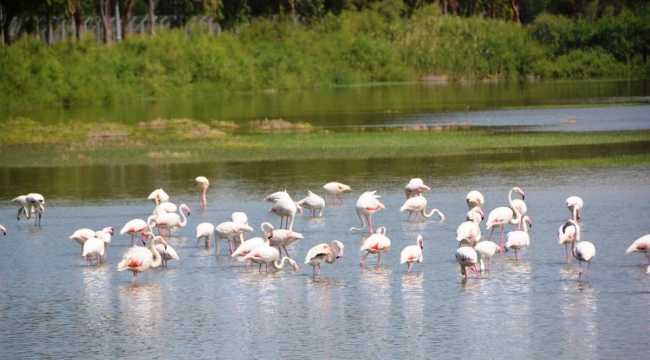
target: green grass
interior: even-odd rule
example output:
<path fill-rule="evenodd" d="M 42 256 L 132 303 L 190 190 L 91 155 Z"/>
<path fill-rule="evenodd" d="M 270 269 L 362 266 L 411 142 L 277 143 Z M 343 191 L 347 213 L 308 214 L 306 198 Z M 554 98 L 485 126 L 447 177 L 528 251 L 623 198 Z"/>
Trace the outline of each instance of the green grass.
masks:
<path fill-rule="evenodd" d="M 281 122 L 249 122 L 247 132 L 242 133 L 230 124 L 217 123 L 210 125 L 187 119 L 157 120 L 132 126 L 112 123 L 90 124 L 42 125 L 28 119 L 15 119 L 0 125 L 0 149 L 4 155 L 0 159 L 1 167 L 37 167 L 56 166 L 150 164 L 212 162 L 235 162 L 340 159 L 378 159 L 427 158 L 463 156 L 473 159 L 481 166 L 512 167 L 527 165 L 540 166 L 586 166 L 617 165 L 648 162 L 648 150 L 650 146 L 650 131 L 626 131 L 577 133 L 503 132 L 496 133 L 483 130 L 453 128 L 440 131 L 406 131 L 402 129 L 375 131 L 330 132 L 317 129 L 305 124 L 298 126 Z M 593 149 L 578 159 L 571 155 L 577 149 Z"/>

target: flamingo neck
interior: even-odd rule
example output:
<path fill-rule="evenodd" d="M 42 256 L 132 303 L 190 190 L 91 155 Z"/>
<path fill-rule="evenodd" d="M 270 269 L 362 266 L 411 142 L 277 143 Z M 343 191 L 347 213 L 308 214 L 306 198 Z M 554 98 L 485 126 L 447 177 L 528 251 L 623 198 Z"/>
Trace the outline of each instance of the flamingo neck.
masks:
<path fill-rule="evenodd" d="M 154 259 L 150 267 L 155 268 L 160 266 L 162 262 L 162 258 L 161 258 L 160 254 L 155 246 L 155 242 L 159 240 L 154 238 L 151 243 L 148 249 L 152 252 L 153 256 L 153 260 Z"/>
<path fill-rule="evenodd" d="M 281 261 L 280 261 L 279 257 L 278 259 L 277 257 L 275 261 L 271 263 L 274 268 L 279 270 L 280 269 L 284 266 L 286 260 L 290 260 L 287 256 L 283 257 Z"/>

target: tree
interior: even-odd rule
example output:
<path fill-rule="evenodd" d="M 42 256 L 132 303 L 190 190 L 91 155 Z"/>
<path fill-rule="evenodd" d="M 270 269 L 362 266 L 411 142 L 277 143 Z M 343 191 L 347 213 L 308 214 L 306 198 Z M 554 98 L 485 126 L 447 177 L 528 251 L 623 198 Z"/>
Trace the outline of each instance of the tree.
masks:
<path fill-rule="evenodd" d="M 111 46 L 113 42 L 112 32 L 111 19 L 111 7 L 110 0 L 96 0 L 97 13 L 99 14 L 102 25 L 103 31 L 103 42 Z"/>

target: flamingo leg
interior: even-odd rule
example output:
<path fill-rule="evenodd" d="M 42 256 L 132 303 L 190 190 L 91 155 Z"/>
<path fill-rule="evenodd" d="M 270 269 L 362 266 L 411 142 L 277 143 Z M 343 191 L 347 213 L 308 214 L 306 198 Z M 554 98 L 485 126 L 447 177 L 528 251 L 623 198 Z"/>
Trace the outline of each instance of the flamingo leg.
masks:
<path fill-rule="evenodd" d="M 363 266 L 364 264 L 365 258 L 368 256 L 369 252 L 368 252 L 360 259 L 359 264 L 360 262 L 360 266 Z"/>
<path fill-rule="evenodd" d="M 291 258 L 286 247 L 287 246 L 283 246 L 284 249 L 286 254 L 287 254 L 287 257 Z"/>
<path fill-rule="evenodd" d="M 408 215 L 407 221 L 409 221 L 412 214 L 412 212 L 409 212 L 409 217 Z"/>
<path fill-rule="evenodd" d="M 380 259 L 381 255 L 379 252 L 378 257 L 377 267 L 379 267 L 380 263 Z"/>
<path fill-rule="evenodd" d="M 408 265 L 407 274 L 410 274 L 413 264 L 413 262 L 412 262 Z"/>
<path fill-rule="evenodd" d="M 488 271 L 491 272 L 491 258 L 489 258 L 488 261 Z"/>
<path fill-rule="evenodd" d="M 233 252 L 234 252 L 233 249 L 232 239 L 229 238 L 228 240 L 230 251 L 231 256 Z"/>
<path fill-rule="evenodd" d="M 579 276 L 578 280 L 580 280 L 582 273 L 581 260 L 579 260 Z"/>
<path fill-rule="evenodd" d="M 477 278 L 481 278 L 480 274 L 477 269 L 475 264 L 473 267 L 472 265 L 472 269 L 475 274 Z"/>
<path fill-rule="evenodd" d="M 338 198 L 341 202 L 343 205 L 344 201 L 343 198 L 338 194 L 336 194 L 336 198 L 337 196 Z"/>
<path fill-rule="evenodd" d="M 588 262 L 587 277 L 587 281 L 590 281 L 590 261 Z"/>
<path fill-rule="evenodd" d="M 492 227 L 490 234 L 488 238 L 488 242 L 490 240 L 494 230 L 494 227 Z"/>
<path fill-rule="evenodd" d="M 260 262 L 258 272 L 262 273 L 261 272 L 261 268 L 262 264 Z"/>
<path fill-rule="evenodd" d="M 565 244 L 565 250 L 566 254 L 567 264 L 570 264 L 571 263 L 571 259 L 569 254 L 568 245 L 569 244 Z"/>
<path fill-rule="evenodd" d="M 642 261 L 641 266 L 644 266 L 645 262 L 646 259 L 649 258 L 649 254 L 646 253 L 643 258 Z"/>
<path fill-rule="evenodd" d="M 373 232 L 372 224 L 371 215 L 367 215 L 366 217 L 369 227 L 371 235 Z"/>
<path fill-rule="evenodd" d="M 136 282 L 137 275 L 137 271 L 134 271 L 134 274 L 132 280 L 132 284 L 135 284 Z"/>
<path fill-rule="evenodd" d="M 319 265 L 318 270 L 318 277 L 320 277 L 321 271 L 321 265 Z"/>

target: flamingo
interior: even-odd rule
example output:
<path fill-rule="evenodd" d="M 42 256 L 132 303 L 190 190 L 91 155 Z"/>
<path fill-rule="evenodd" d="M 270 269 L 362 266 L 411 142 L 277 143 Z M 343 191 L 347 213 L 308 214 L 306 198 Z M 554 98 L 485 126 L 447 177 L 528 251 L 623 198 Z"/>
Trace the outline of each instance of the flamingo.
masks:
<path fill-rule="evenodd" d="M 270 245 L 277 247 L 281 254 L 281 247 L 285 250 L 287 257 L 291 257 L 290 256 L 286 247 L 290 245 L 294 242 L 299 240 L 304 239 L 304 236 L 300 233 L 285 229 L 274 229 L 273 225 L 265 221 L 261 226 L 262 231 L 266 240 L 267 237 L 270 241 Z M 270 231 L 266 232 L 267 227 Z"/>
<path fill-rule="evenodd" d="M 128 270 L 133 271 L 132 285 L 136 283 L 137 273 L 161 266 L 162 260 L 159 252 L 155 246 L 156 243 L 160 243 L 167 247 L 167 243 L 162 236 L 155 236 L 155 238 L 151 232 L 145 232 L 142 242 L 146 244 L 144 238 L 153 238 L 148 248 L 135 246 L 130 248 L 124 255 L 121 262 L 117 265 L 117 270 L 120 271 Z"/>
<path fill-rule="evenodd" d="M 271 264 L 276 270 L 280 270 L 284 265 L 286 260 L 293 266 L 294 270 L 298 272 L 299 268 L 296 262 L 290 258 L 284 256 L 280 262 L 279 255 L 279 251 L 273 247 L 271 247 L 268 239 L 266 239 L 264 245 L 256 247 L 250 252 L 244 256 L 244 260 L 249 260 L 255 263 L 259 264 L 259 272 L 261 272 L 261 267 L 263 263 L 266 267 L 266 271 L 268 274 L 268 265 Z"/>
<path fill-rule="evenodd" d="M 650 264 L 650 235 L 646 235 L 637 239 L 630 245 L 626 251 L 627 255 L 633 252 L 641 252 L 645 254 L 642 260 L 641 266 L 644 266 L 646 258 L 648 259 Z"/>
<path fill-rule="evenodd" d="M 457 229 L 457 239 L 456 239 L 459 243 L 458 248 L 464 240 L 469 243 L 470 247 L 480 241 L 481 237 L 481 231 L 479 225 L 475 222 L 471 221 L 467 221 L 460 224 Z"/>
<path fill-rule="evenodd" d="M 265 241 L 262 237 L 255 237 L 242 242 L 241 244 L 231 255 L 232 258 L 243 259 L 251 251 L 257 247 L 264 245 Z M 250 265 L 250 263 L 246 266 Z"/>
<path fill-rule="evenodd" d="M 483 195 L 478 191 L 476 190 L 472 190 L 467 194 L 466 199 L 467 204 L 469 209 L 471 209 L 475 207 L 479 207 L 479 208 L 483 206 L 485 202 Z"/>
<path fill-rule="evenodd" d="M 101 230 L 95 232 L 95 237 L 101 239 L 104 243 L 104 260 L 106 260 L 107 254 L 107 247 L 110 243 L 112 239 L 112 235 L 114 234 L 114 229 L 111 227 L 106 227 Z"/>
<path fill-rule="evenodd" d="M 149 200 L 153 201 L 157 206 L 161 203 L 170 201 L 169 200 L 169 195 L 161 188 L 155 190 L 148 196 L 148 200 Z"/>
<path fill-rule="evenodd" d="M 29 212 L 28 207 L 27 199 L 27 195 L 22 195 L 13 199 L 12 202 L 16 204 L 21 205 L 20 206 L 17 213 L 17 219 L 19 222 L 21 215 L 23 215 L 28 219 L 32 218 L 31 217 L 31 212 Z"/>
<path fill-rule="evenodd" d="M 196 177 L 194 185 L 198 188 L 199 192 L 200 208 L 204 208 L 207 206 L 206 195 L 207 190 L 209 186 L 209 182 L 207 178 L 203 176 Z"/>
<path fill-rule="evenodd" d="M 0 225 L 0 231 L 2 231 L 4 236 L 6 236 L 6 232 L 7 232 L 6 228 L 4 226 Z"/>
<path fill-rule="evenodd" d="M 322 216 L 325 205 L 325 200 L 321 197 L 310 191 L 308 191 L 308 196 L 296 203 L 299 205 L 306 208 L 310 210 L 310 215 L 313 217 L 317 216 L 315 211 L 320 210 L 318 217 Z"/>
<path fill-rule="evenodd" d="M 240 223 L 245 225 L 249 225 L 248 218 L 245 212 L 233 212 L 231 215 L 231 221 Z M 240 243 L 241 243 L 245 240 L 245 236 L 243 232 L 240 235 Z"/>
<path fill-rule="evenodd" d="M 69 238 L 74 240 L 80 244 L 81 246 L 81 252 L 83 255 L 83 246 L 84 244 L 87 240 L 95 237 L 95 231 L 91 229 L 87 228 L 83 228 L 75 231 Z"/>
<path fill-rule="evenodd" d="M 355 231 L 360 231 L 365 229 L 366 224 L 366 220 L 367 220 L 369 228 L 371 235 L 373 233 L 371 215 L 380 210 L 385 208 L 384 204 L 383 204 L 376 199 L 380 197 L 379 195 L 375 195 L 376 191 L 369 191 L 363 193 L 358 199 L 356 205 L 356 212 L 358 216 L 362 223 L 362 227 L 360 228 L 351 227 L 349 231 L 350 233 L 354 230 Z"/>
<path fill-rule="evenodd" d="M 515 251 L 516 260 L 519 260 L 521 250 L 529 246 L 530 244 L 530 237 L 528 233 L 528 226 L 532 226 L 532 220 L 527 216 L 523 216 L 522 222 L 524 231 L 518 230 L 507 233 L 507 238 L 506 247 L 509 248 L 514 249 Z"/>
<path fill-rule="evenodd" d="M 482 221 L 484 217 L 484 213 L 480 207 L 476 206 L 472 208 L 467 212 L 466 219 L 467 221 L 471 221 L 477 224 L 478 224 Z"/>
<path fill-rule="evenodd" d="M 583 206 L 583 201 L 580 197 L 576 196 L 570 196 L 566 201 L 566 205 L 569 210 L 572 214 L 572 219 L 577 222 L 580 218 L 581 213 Z"/>
<path fill-rule="evenodd" d="M 234 250 L 233 247 L 233 243 L 234 239 L 244 232 L 253 231 L 253 228 L 248 225 L 243 224 L 231 221 L 218 224 L 215 228 L 216 240 L 223 239 L 228 239 L 230 250 L 230 254 L 232 254 Z"/>
<path fill-rule="evenodd" d="M 141 219 L 132 219 L 125 224 L 121 230 L 119 234 L 129 234 L 132 238 L 131 242 L 131 246 L 136 246 L 138 234 L 144 234 L 148 227 L 148 223 Z"/>
<path fill-rule="evenodd" d="M 427 215 L 426 211 L 427 201 L 424 196 L 415 196 L 408 198 L 400 209 L 401 212 L 406 211 L 410 212 L 407 221 L 410 220 L 412 213 L 416 212 L 415 221 L 417 221 L 418 213 L 422 215 L 425 219 L 431 217 L 434 213 L 438 213 L 442 221 L 446 220 L 444 214 L 437 209 L 432 209 Z"/>
<path fill-rule="evenodd" d="M 42 215 L 44 214 L 44 210 L 45 200 L 42 194 L 36 193 L 30 193 L 26 195 L 26 201 L 29 206 L 29 214 L 35 214 L 35 225 L 40 225 Z"/>
<path fill-rule="evenodd" d="M 410 274 L 414 262 L 422 262 L 423 258 L 423 237 L 420 235 L 418 235 L 416 241 L 416 245 L 411 245 L 407 246 L 402 250 L 400 258 L 400 264 L 408 263 L 407 274 Z"/>
<path fill-rule="evenodd" d="M 167 268 L 167 264 L 168 260 L 179 260 L 179 256 L 175 250 L 171 245 L 167 244 L 166 246 L 160 243 L 159 243 L 155 245 L 155 247 L 159 252 L 161 259 L 161 264 L 163 268 Z"/>
<path fill-rule="evenodd" d="M 333 240 L 331 244 L 322 243 L 313 247 L 308 251 L 304 264 L 313 266 L 313 271 L 312 276 L 317 276 L 320 277 L 321 270 L 321 266 L 324 262 L 332 264 L 339 258 L 343 256 L 344 252 L 344 244 L 338 240 Z M 318 273 L 316 274 L 316 266 L 318 266 Z M 338 253 L 335 248 L 335 247 L 338 247 Z"/>
<path fill-rule="evenodd" d="M 264 198 L 263 201 L 265 201 L 273 203 L 280 199 L 291 199 L 291 197 L 287 192 L 286 190 L 282 191 L 275 192 Z"/>
<path fill-rule="evenodd" d="M 491 241 L 481 241 L 473 247 L 477 254 L 477 257 L 480 263 L 480 271 L 485 271 L 484 260 L 487 259 L 488 263 L 488 271 L 491 272 L 491 259 L 495 253 L 495 252 L 500 251 L 500 247 L 495 243 Z"/>
<path fill-rule="evenodd" d="M 527 210 L 527 206 L 525 202 L 523 200 L 519 199 L 513 199 L 511 205 L 512 206 L 516 207 L 520 215 L 520 220 L 518 224 L 517 225 L 517 230 L 521 230 L 521 227 L 524 221 L 524 215 L 526 214 Z"/>
<path fill-rule="evenodd" d="M 568 220 L 576 229 L 576 238 L 572 245 L 572 251 L 573 257 L 579 261 L 579 281 L 582 274 L 582 270 L 581 263 L 584 261 L 588 263 L 587 276 L 587 282 L 590 278 L 590 265 L 592 260 L 596 253 L 595 246 L 591 242 L 585 241 L 580 241 L 580 228 L 576 221 L 572 220 Z"/>
<path fill-rule="evenodd" d="M 377 266 L 381 265 L 380 264 L 380 257 L 382 252 L 387 252 L 391 244 L 390 239 L 386 235 L 386 227 L 380 227 L 376 232 L 368 237 L 361 246 L 360 251 L 366 251 L 367 253 L 359 260 L 360 266 L 364 265 L 365 259 L 369 253 L 378 254 L 378 259 Z"/>
<path fill-rule="evenodd" d="M 467 280 L 468 276 L 467 270 L 468 266 L 474 273 L 477 278 L 481 277 L 476 267 L 476 263 L 478 262 L 478 255 L 474 248 L 470 246 L 462 246 L 457 249 L 455 256 L 457 261 L 460 265 L 461 269 L 461 273 Z"/>
<path fill-rule="evenodd" d="M 324 196 L 325 203 L 327 203 L 327 198 L 330 194 L 332 197 L 333 204 L 336 204 L 336 199 L 338 198 L 342 204 L 345 203 L 343 199 L 339 194 L 345 191 L 351 191 L 350 186 L 337 182 L 329 182 L 322 187 L 325 193 Z"/>
<path fill-rule="evenodd" d="M 490 212 L 486 225 L 487 230 L 491 229 L 491 231 L 488 240 L 490 240 L 493 233 L 494 229 L 499 227 L 501 228 L 500 247 L 503 247 L 503 239 L 506 225 L 509 224 L 517 225 L 521 219 L 521 215 L 517 207 L 513 205 L 512 196 L 513 191 L 519 193 L 522 197 L 525 197 L 525 193 L 518 187 L 513 187 L 509 193 L 509 199 L 510 207 L 498 207 Z"/>
<path fill-rule="evenodd" d="M 205 222 L 197 225 L 196 229 L 197 245 L 198 246 L 201 238 L 204 238 L 206 248 L 210 248 L 211 242 L 211 237 L 215 230 L 215 226 L 214 225 L 210 223 Z"/>
<path fill-rule="evenodd" d="M 302 208 L 290 198 L 281 198 L 276 200 L 273 206 L 269 210 L 269 212 L 272 212 L 279 216 L 281 220 L 280 223 L 281 228 L 284 217 L 288 218 L 285 225 L 285 229 L 292 230 L 295 217 L 296 213 L 302 213 Z"/>
<path fill-rule="evenodd" d="M 101 258 L 105 253 L 105 247 L 104 240 L 96 237 L 91 238 L 86 240 L 82 246 L 82 257 L 86 257 L 86 264 L 89 265 L 90 259 L 96 257 L 97 259 L 96 265 L 98 266 Z"/>
<path fill-rule="evenodd" d="M 565 248 L 567 264 L 571 264 L 571 257 L 568 246 L 569 243 L 573 243 L 575 241 L 577 229 L 572 223 L 567 221 L 558 229 L 558 244 L 564 244 Z"/>
<path fill-rule="evenodd" d="M 166 229 L 169 235 L 171 234 L 171 230 L 177 227 L 183 227 L 187 225 L 187 218 L 183 212 L 183 209 L 187 214 L 187 216 L 190 216 L 191 209 L 185 204 L 181 204 L 179 207 L 179 213 L 172 213 L 162 214 L 155 218 L 154 221 L 155 227 L 162 229 Z"/>
<path fill-rule="evenodd" d="M 153 212 L 154 217 L 157 217 L 166 214 L 170 213 L 174 213 L 178 211 L 178 207 L 173 203 L 168 201 L 164 202 L 162 202 L 156 206 Z"/>
<path fill-rule="evenodd" d="M 430 187 L 424 184 L 423 180 L 420 178 L 414 178 L 409 181 L 409 182 L 405 187 L 405 191 L 406 197 L 407 199 L 413 196 L 419 196 L 425 191 L 430 190 Z"/>

